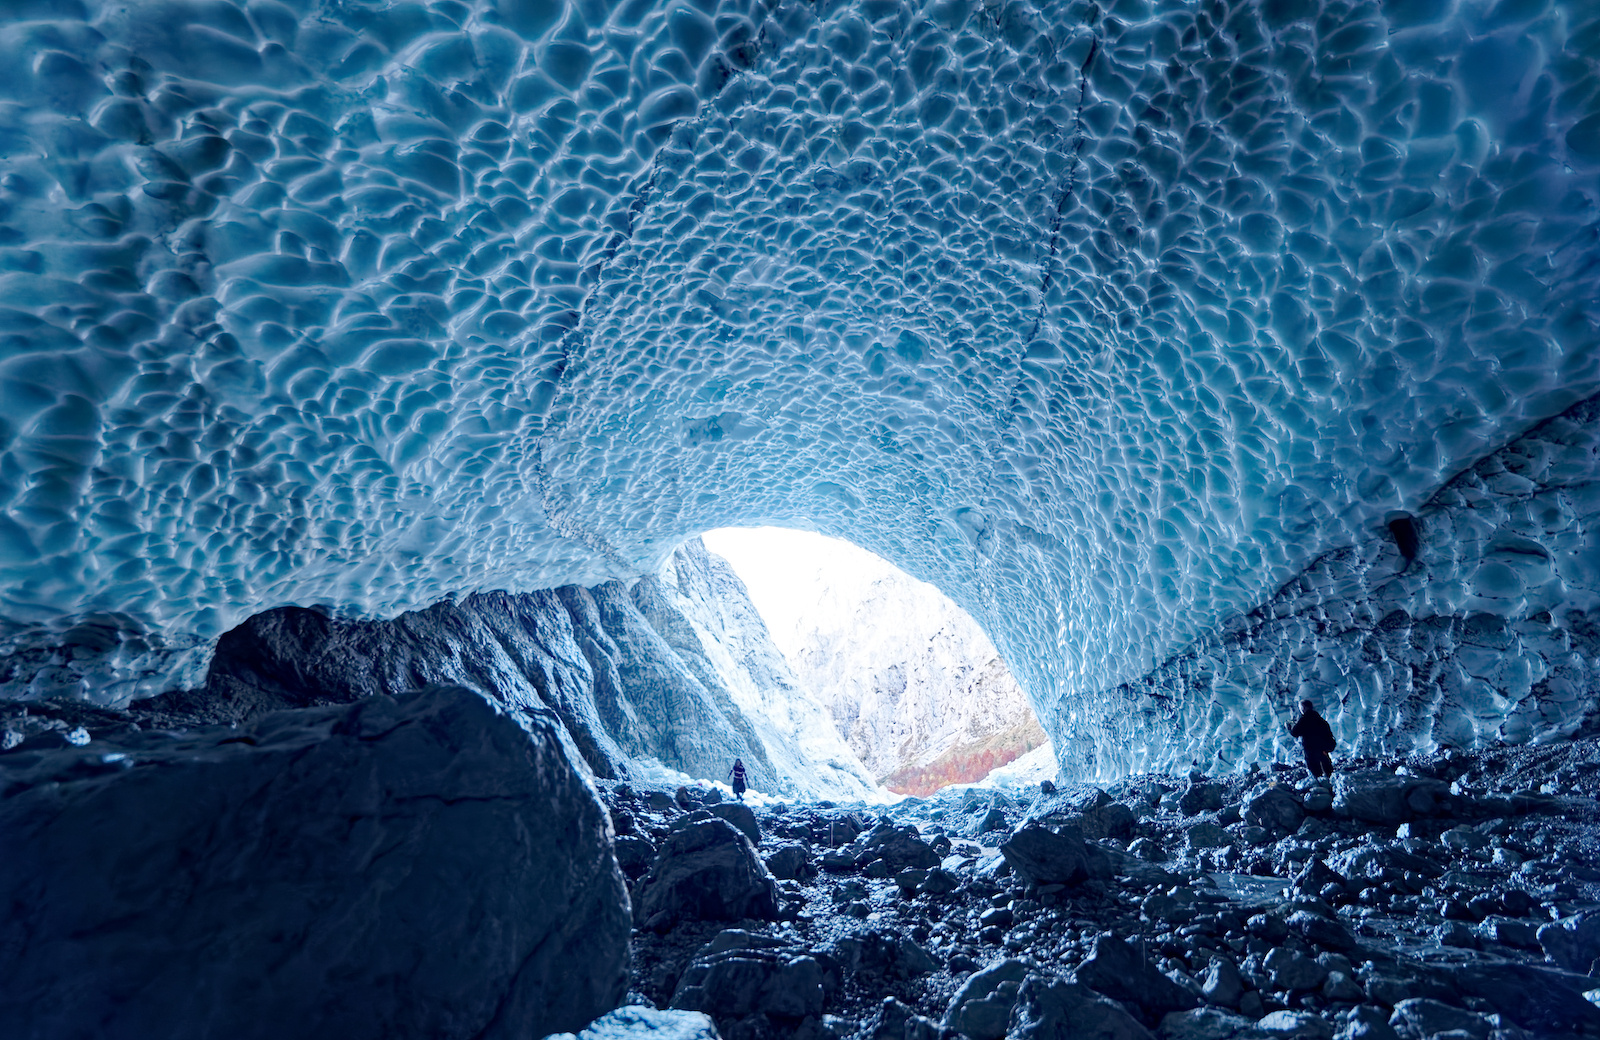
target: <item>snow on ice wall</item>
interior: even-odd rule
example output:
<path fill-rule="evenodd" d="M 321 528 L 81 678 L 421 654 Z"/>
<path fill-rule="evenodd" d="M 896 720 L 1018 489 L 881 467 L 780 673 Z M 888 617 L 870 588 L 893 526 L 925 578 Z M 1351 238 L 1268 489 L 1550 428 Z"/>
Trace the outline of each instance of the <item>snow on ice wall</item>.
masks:
<path fill-rule="evenodd" d="M 97 679 L 147 691 L 196 678 L 206 640 L 252 612 L 289 602 L 382 616 L 477 588 L 533 589 L 651 572 L 685 536 L 726 525 L 773 522 L 848 537 L 947 591 L 988 628 L 1059 739 L 1128 715 L 1111 690 L 1258 602 L 1326 549 L 1362 543 L 1393 509 L 1415 509 L 1460 467 L 1596 391 L 1597 40 L 1600 24 L 1586 0 L 961 2 L 741 0 L 410 2 L 12 0 L 0 14 L 0 505 L 0 609 L 13 647 L 77 646 L 110 663 Z M 181 667 L 144 650 L 194 648 Z"/>

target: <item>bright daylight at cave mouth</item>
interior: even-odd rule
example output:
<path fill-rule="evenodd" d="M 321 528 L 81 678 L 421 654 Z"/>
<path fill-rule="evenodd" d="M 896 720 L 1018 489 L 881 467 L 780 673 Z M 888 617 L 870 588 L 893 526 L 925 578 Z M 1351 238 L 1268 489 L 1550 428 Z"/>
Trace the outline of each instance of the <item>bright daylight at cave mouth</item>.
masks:
<path fill-rule="evenodd" d="M 1025 695 L 990 641 L 963 610 L 938 591 L 861 548 L 813 533 L 775 528 L 723 529 L 702 536 L 708 550 L 729 560 L 804 692 L 822 705 L 871 776 L 896 794 L 926 795 L 953 783 L 971 783 L 1035 749 L 1037 779 L 1054 776 L 1054 760 Z"/>
<path fill-rule="evenodd" d="M 28 1040 L 662 1040 L 1559 1040 L 1600 1036 L 1600 7 L 1579 0 L 0 0 L 0 1035 Z M 760 577 L 828 538 L 846 578 L 806 598 Z"/>

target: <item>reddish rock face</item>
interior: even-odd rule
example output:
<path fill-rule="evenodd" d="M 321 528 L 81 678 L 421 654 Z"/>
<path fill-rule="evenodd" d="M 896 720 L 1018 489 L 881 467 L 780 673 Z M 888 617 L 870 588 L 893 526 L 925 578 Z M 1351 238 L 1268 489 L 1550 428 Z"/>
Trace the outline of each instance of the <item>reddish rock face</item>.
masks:
<path fill-rule="evenodd" d="M 994 770 L 1043 745 L 1047 738 L 1037 723 L 1030 719 L 1022 725 L 987 738 L 980 742 L 951 750 L 928 764 L 902 769 L 881 780 L 884 786 L 897 793 L 918 796 L 925 796 L 952 784 L 971 783 L 981 780 Z"/>

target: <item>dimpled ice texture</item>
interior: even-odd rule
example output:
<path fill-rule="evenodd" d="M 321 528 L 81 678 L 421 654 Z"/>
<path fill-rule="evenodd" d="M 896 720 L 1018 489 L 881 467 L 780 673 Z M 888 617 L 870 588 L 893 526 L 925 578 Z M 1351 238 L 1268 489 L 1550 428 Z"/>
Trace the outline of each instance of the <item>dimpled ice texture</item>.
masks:
<path fill-rule="evenodd" d="M 476 0 L 9 0 L 0 11 L 0 604 L 12 647 L 70 644 L 86 623 L 149 647 L 197 646 L 253 612 L 289 602 L 382 616 L 468 590 L 540 588 L 650 572 L 686 535 L 741 523 L 791 525 L 849 538 L 949 593 L 985 626 L 1056 734 L 1096 712 L 1127 710 L 1103 695 L 1259 601 L 1326 548 L 1356 543 L 1519 432 L 1597 391 L 1598 13 L 1587 0 L 845 0 Z"/>

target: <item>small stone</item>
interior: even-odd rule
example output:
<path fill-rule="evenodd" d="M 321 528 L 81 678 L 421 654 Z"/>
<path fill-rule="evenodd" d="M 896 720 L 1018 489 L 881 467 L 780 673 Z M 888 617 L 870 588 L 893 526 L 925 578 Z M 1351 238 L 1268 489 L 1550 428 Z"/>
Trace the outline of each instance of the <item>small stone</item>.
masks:
<path fill-rule="evenodd" d="M 1326 1020 L 1313 1014 L 1287 1010 L 1279 1010 L 1266 1015 L 1256 1022 L 1255 1029 L 1269 1037 L 1291 1040 L 1332 1040 L 1335 1032 L 1334 1026 Z"/>
<path fill-rule="evenodd" d="M 1322 996 L 1329 1001 L 1344 1003 L 1356 1003 L 1365 999 L 1365 991 L 1350 975 L 1342 971 L 1330 971 L 1321 989 Z"/>

